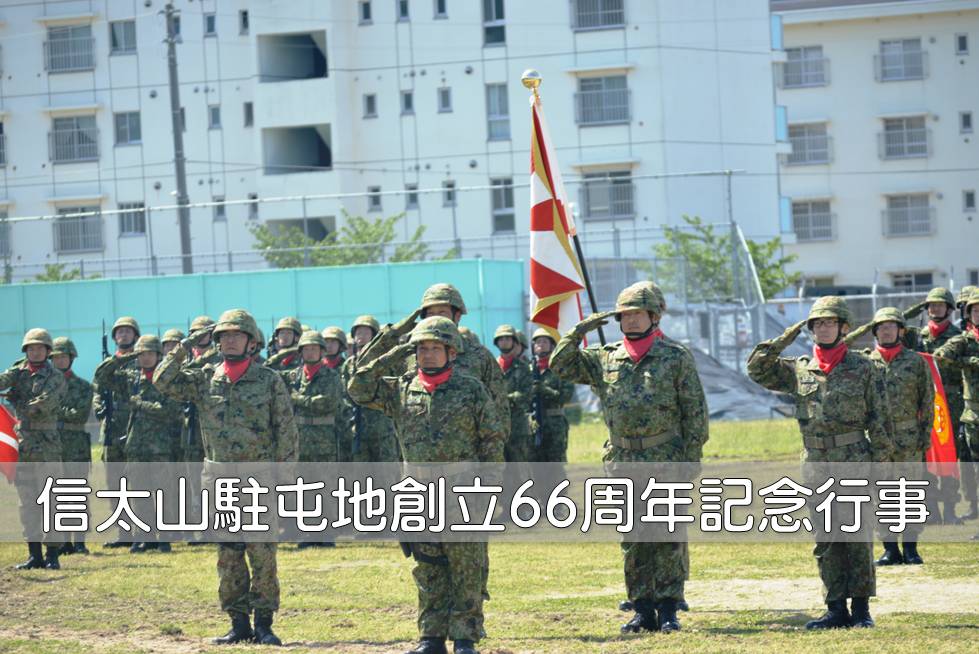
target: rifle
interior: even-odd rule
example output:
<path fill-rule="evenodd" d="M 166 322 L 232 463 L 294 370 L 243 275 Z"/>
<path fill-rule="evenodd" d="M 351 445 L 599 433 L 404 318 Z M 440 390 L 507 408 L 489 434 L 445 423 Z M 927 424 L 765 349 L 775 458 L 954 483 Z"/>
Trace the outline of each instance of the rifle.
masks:
<path fill-rule="evenodd" d="M 534 446 L 538 449 L 542 446 L 543 436 L 543 427 L 542 427 L 544 411 L 543 410 L 543 401 L 538 389 L 534 394 L 533 405 L 533 415 L 535 420 L 536 426 L 534 434 Z M 542 377 L 536 358 L 532 362 L 532 370 L 535 387 L 538 387 Z"/>
<path fill-rule="evenodd" d="M 278 347 L 275 334 L 275 327 L 276 321 L 273 316 L 273 328 L 268 339 L 267 348 L 267 359 L 271 359 L 278 351 Z"/>
<path fill-rule="evenodd" d="M 110 446 L 110 429 L 114 410 L 111 390 L 107 389 L 100 389 L 99 395 L 101 402 L 101 408 L 96 414 L 97 419 L 103 421 L 103 437 L 102 444 L 104 448 Z M 106 332 L 104 318 L 102 321 L 102 332 L 101 343 L 103 360 L 107 359 L 111 356 L 108 347 L 108 335 Z"/>
<path fill-rule="evenodd" d="M 358 403 L 351 401 L 353 408 L 352 424 L 354 437 L 352 443 L 351 453 L 355 455 L 359 454 L 361 446 L 361 435 L 363 427 L 363 419 L 362 408 Z M 358 357 L 358 346 L 354 343 L 354 368 L 356 368 L 356 364 Z"/>

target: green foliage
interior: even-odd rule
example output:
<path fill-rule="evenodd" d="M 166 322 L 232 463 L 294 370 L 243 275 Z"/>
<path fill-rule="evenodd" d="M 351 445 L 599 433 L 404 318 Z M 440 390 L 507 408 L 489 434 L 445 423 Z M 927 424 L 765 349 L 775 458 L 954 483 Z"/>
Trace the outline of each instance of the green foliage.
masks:
<path fill-rule="evenodd" d="M 42 282 L 58 282 L 85 279 L 97 279 L 101 278 L 101 274 L 95 274 L 84 277 L 78 268 L 66 269 L 68 264 L 45 264 L 45 271 L 35 276 L 33 281 Z"/>

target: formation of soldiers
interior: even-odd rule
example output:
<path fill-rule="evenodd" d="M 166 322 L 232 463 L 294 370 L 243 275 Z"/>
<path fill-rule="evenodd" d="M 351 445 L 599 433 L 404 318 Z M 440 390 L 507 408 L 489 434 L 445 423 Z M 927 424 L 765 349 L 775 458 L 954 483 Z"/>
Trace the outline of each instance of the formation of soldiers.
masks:
<path fill-rule="evenodd" d="M 613 311 L 591 315 L 558 340 L 546 329 L 537 329 L 530 340 L 512 325 L 501 325 L 492 336 L 497 358 L 460 322 L 467 310 L 460 292 L 448 283 L 427 288 L 417 310 L 396 323 L 383 326 L 372 316 L 360 316 L 347 332 L 339 326 L 313 331 L 291 317 L 278 321 L 268 343 L 252 315 L 242 309 L 226 310 L 216 322 L 204 315 L 191 322 L 188 336 L 173 328 L 160 337 L 141 333 L 135 318 L 119 318 L 103 341 L 103 361 L 96 370 L 94 387 L 71 372 L 78 351 L 68 338 L 52 339 L 44 329 L 29 329 L 22 344 L 24 357 L 0 375 L 0 383 L 19 418 L 20 456 L 23 462 L 91 462 L 91 447 L 85 424 L 91 406 L 98 419 L 105 463 L 186 462 L 566 462 L 569 426 L 563 408 L 572 397 L 575 383 L 589 385 L 599 398 L 609 435 L 603 458 L 607 464 L 642 462 L 699 462 L 709 435 L 707 405 L 691 352 L 659 329 L 667 302 L 653 282 L 639 282 L 621 291 Z M 979 289 L 953 297 L 943 289 L 933 289 L 924 302 L 908 310 L 881 309 L 870 323 L 851 332 L 852 317 L 843 299 L 819 298 L 806 318 L 779 337 L 759 344 L 749 357 L 749 376 L 770 389 L 793 395 L 807 461 L 921 462 L 930 443 L 934 397 L 927 365 L 912 350 L 931 352 L 940 363 L 951 410 L 969 515 L 954 516 L 959 486 L 943 480 L 945 522 L 977 518 L 975 466 L 979 441 Z M 413 543 L 406 548 L 414 560 L 420 642 L 411 654 L 444 654 L 450 639 L 457 654 L 472 654 L 484 634 L 483 611 L 490 566 L 487 543 Z M 218 548 L 219 599 L 232 628 L 214 642 L 282 644 L 271 628 L 279 603 L 276 543 L 221 543 Z M 623 633 L 679 631 L 678 608 L 685 608 L 684 586 L 690 572 L 687 543 L 629 542 L 621 544 L 629 609 L 635 614 L 622 628 Z M 870 627 L 869 598 L 876 594 L 872 543 L 817 542 L 815 554 L 829 610 L 807 628 Z M 22 496 L 19 507 L 30 556 L 19 568 L 59 568 L 59 554 L 88 553 L 84 539 L 62 543 L 56 535 L 41 535 L 33 497 Z M 913 532 L 904 534 L 903 552 L 889 540 L 877 565 L 922 563 Z M 584 336 L 614 317 L 626 338 L 600 347 L 580 348 Z M 787 358 L 780 355 L 806 326 L 816 342 L 812 357 Z M 170 552 L 169 542 L 135 542 L 127 532 L 105 546 Z M 849 341 L 869 328 L 877 347 L 862 353 L 847 349 Z M 918 332 L 905 322 L 926 309 L 929 329 Z M 959 326 L 952 323 L 956 308 L 963 315 Z"/>

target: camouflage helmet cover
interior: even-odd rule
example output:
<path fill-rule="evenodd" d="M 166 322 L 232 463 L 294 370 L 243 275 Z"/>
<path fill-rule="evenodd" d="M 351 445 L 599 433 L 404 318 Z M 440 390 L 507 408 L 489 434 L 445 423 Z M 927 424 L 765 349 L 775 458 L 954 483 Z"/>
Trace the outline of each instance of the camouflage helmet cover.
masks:
<path fill-rule="evenodd" d="M 467 313 L 466 307 L 461 294 L 455 286 L 445 283 L 439 283 L 427 288 L 423 295 L 420 307 L 424 309 L 435 305 L 446 304 L 458 310 L 463 314 Z"/>
<path fill-rule="evenodd" d="M 878 325 L 888 322 L 895 322 L 900 327 L 905 327 L 905 320 L 901 311 L 894 307 L 884 307 L 877 310 L 872 321 L 872 328 L 875 334 Z"/>
<path fill-rule="evenodd" d="M 111 335 L 114 339 L 116 330 L 121 327 L 129 327 L 133 329 L 138 338 L 140 335 L 140 329 L 137 321 L 132 316 L 123 316 L 116 320 L 111 330 Z"/>
<path fill-rule="evenodd" d="M 462 349 L 461 340 L 458 329 L 453 321 L 440 316 L 435 316 L 424 319 L 415 326 L 410 335 L 409 343 L 415 345 L 424 341 L 434 340 L 454 349 L 459 353 Z"/>
<path fill-rule="evenodd" d="M 155 335 L 150 334 L 141 336 L 137 341 L 134 348 L 134 353 L 139 354 L 145 352 L 155 352 L 158 354 L 162 354 L 162 344 L 160 339 Z"/>
<path fill-rule="evenodd" d="M 78 353 L 76 347 L 71 339 L 67 337 L 58 337 L 53 340 L 51 355 L 62 354 L 67 355 L 73 359 L 78 357 Z"/>
<path fill-rule="evenodd" d="M 53 347 L 52 339 L 48 331 L 42 328 L 32 328 L 25 333 L 22 343 L 22 352 L 25 352 L 28 346 L 34 344 L 38 344 L 45 345 L 50 351 Z"/>
<path fill-rule="evenodd" d="M 257 340 L 258 336 L 258 328 L 254 318 L 250 313 L 243 309 L 231 309 L 222 313 L 216 323 L 213 333 L 216 340 L 219 339 L 220 334 L 229 331 L 240 331 Z"/>
<path fill-rule="evenodd" d="M 847 303 L 842 297 L 836 296 L 822 296 L 815 301 L 811 308 L 807 317 L 807 325 L 811 326 L 813 320 L 821 318 L 836 318 L 842 323 L 850 323 L 851 319 L 851 315 Z"/>
<path fill-rule="evenodd" d="M 322 340 L 333 339 L 339 341 L 344 350 L 347 346 L 347 336 L 342 328 L 335 326 L 328 326 L 321 333 Z"/>
<path fill-rule="evenodd" d="M 943 287 L 935 287 L 930 290 L 926 297 L 925 302 L 929 303 L 936 302 L 941 302 L 947 304 L 949 308 L 954 310 L 956 305 L 955 298 L 949 290 Z"/>
<path fill-rule="evenodd" d="M 616 313 L 632 310 L 642 310 L 660 314 L 664 313 L 666 308 L 665 298 L 660 288 L 653 281 L 639 281 L 622 290 L 617 297 L 615 309 Z"/>

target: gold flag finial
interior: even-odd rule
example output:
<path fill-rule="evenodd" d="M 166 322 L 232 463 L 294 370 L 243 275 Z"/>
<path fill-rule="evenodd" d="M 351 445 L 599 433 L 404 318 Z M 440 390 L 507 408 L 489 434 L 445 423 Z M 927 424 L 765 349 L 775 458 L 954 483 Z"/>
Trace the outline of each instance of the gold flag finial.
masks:
<path fill-rule="evenodd" d="M 539 93 L 538 89 L 542 82 L 542 78 L 538 71 L 532 69 L 528 69 L 523 72 L 521 79 L 524 86 L 533 92 L 534 101 L 539 101 Z"/>

